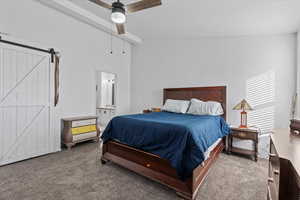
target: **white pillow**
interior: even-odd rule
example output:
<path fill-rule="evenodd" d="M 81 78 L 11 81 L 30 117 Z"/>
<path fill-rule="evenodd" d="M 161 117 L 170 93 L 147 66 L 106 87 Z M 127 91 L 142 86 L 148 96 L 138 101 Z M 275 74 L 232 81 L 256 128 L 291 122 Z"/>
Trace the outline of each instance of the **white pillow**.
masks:
<path fill-rule="evenodd" d="M 211 115 L 215 116 L 222 115 L 224 114 L 222 106 L 219 102 L 212 101 L 208 101 L 206 102 L 196 99 L 191 99 L 191 104 L 189 109 L 187 113 L 189 114 L 200 115 Z"/>
<path fill-rule="evenodd" d="M 189 106 L 190 102 L 191 101 L 177 100 L 167 99 L 162 109 L 164 111 L 172 112 L 177 113 L 186 113 L 187 110 Z"/>

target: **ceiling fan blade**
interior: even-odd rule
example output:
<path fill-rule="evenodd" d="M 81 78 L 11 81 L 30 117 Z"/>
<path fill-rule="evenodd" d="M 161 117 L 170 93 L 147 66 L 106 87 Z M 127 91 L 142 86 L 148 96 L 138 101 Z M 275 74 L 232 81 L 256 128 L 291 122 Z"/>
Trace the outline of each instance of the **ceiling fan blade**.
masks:
<path fill-rule="evenodd" d="M 130 4 L 126 6 L 128 14 L 129 13 L 131 13 L 139 11 L 145 9 L 150 8 L 161 5 L 161 0 L 141 0 L 141 1 Z"/>
<path fill-rule="evenodd" d="M 112 6 L 110 4 L 106 3 L 101 0 L 89 0 L 89 1 L 94 3 L 100 6 L 108 9 L 112 9 Z"/>
<path fill-rule="evenodd" d="M 121 34 L 125 34 L 125 28 L 124 24 L 116 24 L 118 34 L 121 35 Z"/>

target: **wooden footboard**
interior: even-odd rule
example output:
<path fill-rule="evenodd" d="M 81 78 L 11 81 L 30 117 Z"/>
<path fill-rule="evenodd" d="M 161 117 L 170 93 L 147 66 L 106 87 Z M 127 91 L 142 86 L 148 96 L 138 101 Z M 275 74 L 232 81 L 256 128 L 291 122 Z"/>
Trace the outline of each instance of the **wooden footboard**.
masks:
<path fill-rule="evenodd" d="M 186 199 L 190 199 L 191 200 L 195 199 L 197 193 L 203 181 L 206 177 L 212 164 L 213 164 L 219 154 L 223 150 L 225 146 L 223 140 L 211 151 L 209 158 L 196 168 L 193 172 L 193 176 L 185 181 L 180 180 L 177 175 L 176 170 L 170 165 L 168 161 L 157 156 L 153 154 L 142 151 L 114 141 L 109 141 L 103 145 L 103 154 L 101 160 L 104 165 L 107 161 L 111 161 L 117 164 L 133 171 L 143 176 L 147 177 L 151 179 L 167 186 L 175 190 L 178 195 Z"/>

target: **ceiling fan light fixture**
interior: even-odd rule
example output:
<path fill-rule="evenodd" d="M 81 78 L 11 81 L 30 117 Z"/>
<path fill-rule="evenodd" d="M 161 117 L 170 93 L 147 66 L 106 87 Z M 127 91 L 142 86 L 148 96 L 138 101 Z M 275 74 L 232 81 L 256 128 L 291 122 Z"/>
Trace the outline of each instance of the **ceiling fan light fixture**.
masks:
<path fill-rule="evenodd" d="M 105 2 L 109 0 L 88 0 L 98 5 L 111 11 L 111 16 L 110 16 L 113 23 L 115 24 L 117 33 L 121 35 L 126 33 L 125 29 L 126 15 L 128 13 L 132 13 L 146 9 L 162 5 L 161 0 L 136 0 L 136 2 L 133 2 L 125 5 L 121 2 L 120 1 L 122 0 L 110 0 L 115 2 L 112 3 L 112 4 Z"/>
<path fill-rule="evenodd" d="M 111 20 L 115 23 L 120 24 L 125 23 L 126 19 L 126 17 L 124 13 L 120 12 L 112 12 L 111 16 Z"/>
<path fill-rule="evenodd" d="M 118 24 L 122 24 L 126 22 L 126 19 L 125 10 L 123 6 L 124 6 L 123 4 L 119 2 L 115 2 L 113 5 L 111 16 L 111 20 L 115 23 Z"/>

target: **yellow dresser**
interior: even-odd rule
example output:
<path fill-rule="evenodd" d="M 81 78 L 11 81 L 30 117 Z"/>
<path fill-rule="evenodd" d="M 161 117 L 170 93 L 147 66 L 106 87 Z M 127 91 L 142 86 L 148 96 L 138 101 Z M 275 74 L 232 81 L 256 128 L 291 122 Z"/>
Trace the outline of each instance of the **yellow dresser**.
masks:
<path fill-rule="evenodd" d="M 93 140 L 97 142 L 99 141 L 99 138 L 100 132 L 97 126 L 97 117 L 95 116 L 86 116 L 84 117 L 80 117 L 66 118 L 62 119 L 63 123 L 62 141 L 64 145 L 66 145 L 69 149 L 77 143 L 89 140 Z"/>

